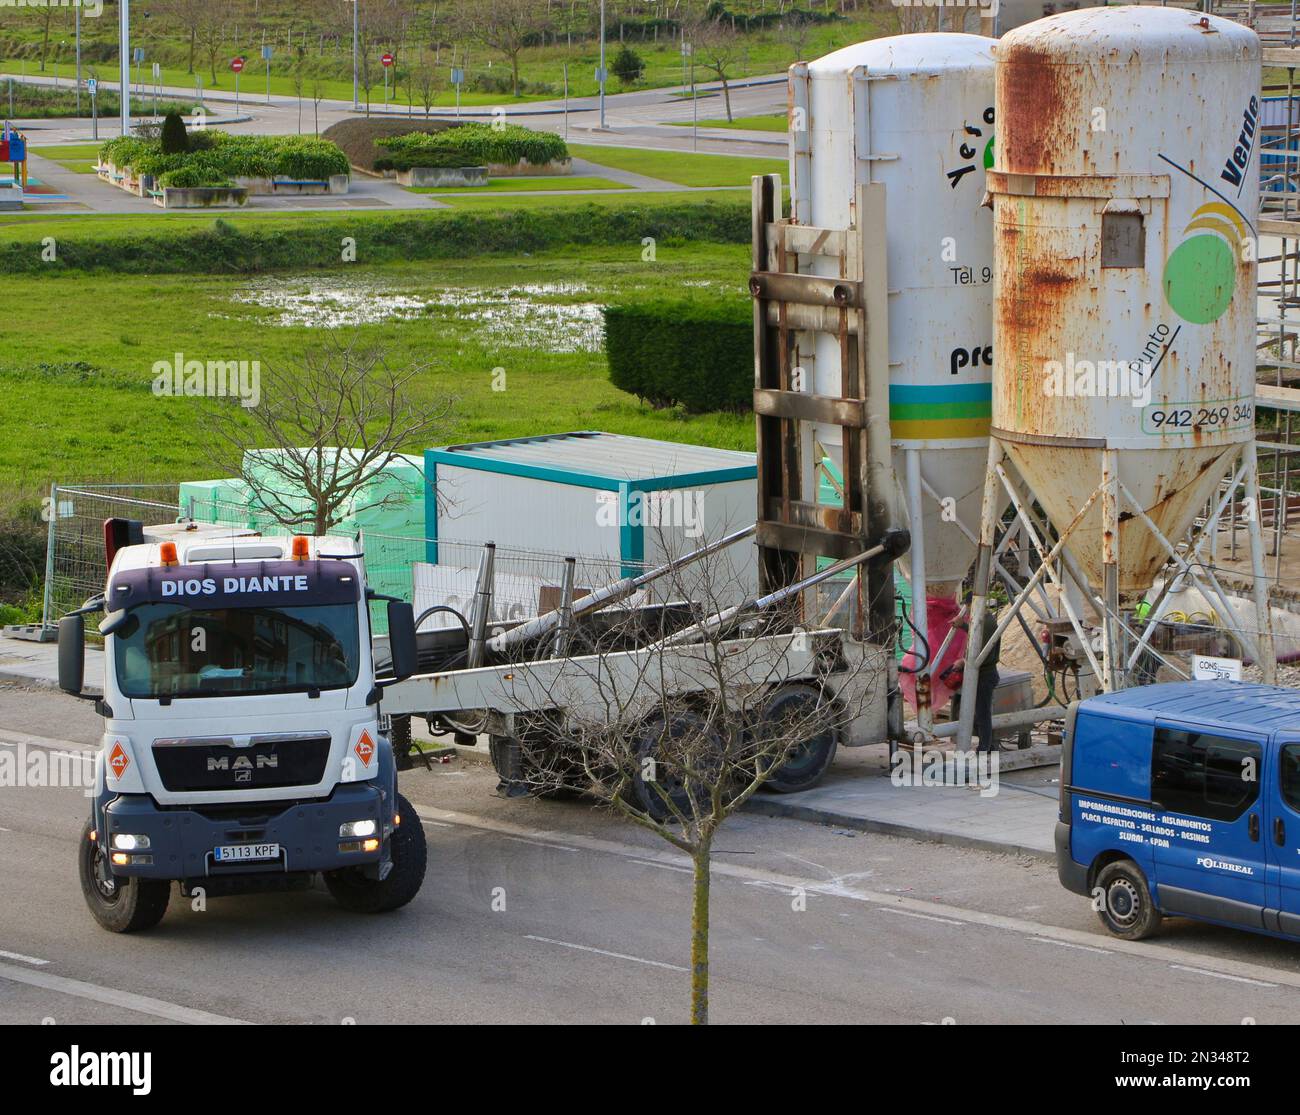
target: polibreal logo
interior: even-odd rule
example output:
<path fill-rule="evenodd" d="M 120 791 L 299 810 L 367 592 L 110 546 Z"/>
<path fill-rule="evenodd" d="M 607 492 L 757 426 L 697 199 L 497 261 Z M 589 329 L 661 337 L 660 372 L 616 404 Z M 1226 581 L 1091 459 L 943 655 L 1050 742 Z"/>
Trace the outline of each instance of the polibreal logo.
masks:
<path fill-rule="evenodd" d="M 151 1091 L 151 1052 L 103 1052 L 83 1051 L 75 1044 L 68 1052 L 57 1052 L 51 1055 L 50 1082 L 52 1086 L 131 1087 L 134 1095 L 148 1095 Z"/>
<path fill-rule="evenodd" d="M 1195 860 L 1197 865 L 1208 869 L 1223 870 L 1245 875 L 1255 875 L 1255 870 L 1252 866 L 1233 863 L 1210 857 L 1199 857 Z"/>
<path fill-rule="evenodd" d="M 162 597 L 185 596 L 212 596 L 220 594 L 248 594 L 260 592 L 307 592 L 309 587 L 306 575 L 265 575 L 261 576 L 214 578 L 197 578 L 165 580 L 160 583 Z"/>

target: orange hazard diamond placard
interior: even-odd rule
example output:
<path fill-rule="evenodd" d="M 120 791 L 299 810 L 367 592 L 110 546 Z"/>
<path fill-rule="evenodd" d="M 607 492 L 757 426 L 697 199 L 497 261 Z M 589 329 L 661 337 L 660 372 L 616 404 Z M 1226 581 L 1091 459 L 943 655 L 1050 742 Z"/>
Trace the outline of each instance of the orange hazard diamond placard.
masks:
<path fill-rule="evenodd" d="M 355 753 L 360 758 L 364 765 L 369 766 L 373 758 L 375 749 L 372 738 L 367 730 L 364 730 L 354 748 Z"/>
<path fill-rule="evenodd" d="M 115 741 L 108 758 L 108 764 L 117 779 L 121 779 L 130 763 L 129 756 L 120 741 Z"/>

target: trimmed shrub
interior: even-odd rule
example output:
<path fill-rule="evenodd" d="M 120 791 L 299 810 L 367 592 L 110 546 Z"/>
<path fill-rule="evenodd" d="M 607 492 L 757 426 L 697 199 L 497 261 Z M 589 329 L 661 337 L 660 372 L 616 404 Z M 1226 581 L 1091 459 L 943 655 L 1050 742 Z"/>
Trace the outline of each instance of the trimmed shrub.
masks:
<path fill-rule="evenodd" d="M 605 307 L 604 315 L 605 346 L 613 385 L 656 406 L 680 406 L 690 412 L 721 410 L 741 411 L 752 407 L 753 376 L 752 309 L 748 301 L 708 297 L 685 300 L 661 300 Z"/>
<path fill-rule="evenodd" d="M 282 178 L 294 180 L 326 180 L 332 175 L 349 173 L 348 159 L 336 145 L 326 140 L 305 136 L 234 136 L 221 132 L 194 132 L 190 148 L 184 152 L 166 153 L 160 141 L 129 137 L 108 141 L 101 149 L 101 157 L 120 167 L 129 167 L 138 174 L 162 179 L 184 169 L 186 184 L 219 185 L 234 177 Z M 199 177 L 213 180 L 200 182 Z"/>
<path fill-rule="evenodd" d="M 522 161 L 538 165 L 568 158 L 569 152 L 563 138 L 553 133 L 537 132 L 518 125 L 508 125 L 501 127 L 475 122 L 456 126 L 434 134 L 414 133 L 377 139 L 374 143 L 385 151 L 384 157 L 412 159 L 452 154 L 463 160 L 453 165 L 474 166 L 489 164 L 516 164 Z M 446 165 L 412 161 L 410 166 Z"/>
<path fill-rule="evenodd" d="M 432 134 L 453 126 L 452 122 L 435 120 L 418 122 L 407 119 L 388 119 L 355 117 L 343 120 L 327 128 L 320 137 L 338 144 L 352 165 L 366 172 L 376 171 L 375 159 L 387 153 L 374 145 L 378 139 L 417 132 Z"/>
<path fill-rule="evenodd" d="M 377 171 L 403 171 L 418 168 L 458 168 L 473 164 L 463 155 L 456 151 L 403 151 L 383 155 L 375 160 L 373 168 Z"/>
<path fill-rule="evenodd" d="M 189 150 L 188 136 L 183 119 L 177 111 L 173 110 L 167 113 L 162 124 L 160 136 L 161 150 L 163 154 L 173 154 L 184 153 Z"/>

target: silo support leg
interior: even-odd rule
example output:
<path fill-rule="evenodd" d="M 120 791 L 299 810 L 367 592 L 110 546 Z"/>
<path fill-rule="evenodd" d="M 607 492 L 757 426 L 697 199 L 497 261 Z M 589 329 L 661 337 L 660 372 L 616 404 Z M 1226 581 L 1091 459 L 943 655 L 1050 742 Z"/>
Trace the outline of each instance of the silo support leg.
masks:
<path fill-rule="evenodd" d="M 1244 452 L 1247 493 L 1253 511 L 1248 520 L 1252 570 L 1253 594 L 1258 632 L 1257 639 L 1262 678 L 1265 684 L 1276 685 L 1276 659 L 1269 599 L 1269 587 L 1264 568 L 1264 555 L 1261 522 L 1257 452 L 1255 442 L 1247 442 Z M 1284 515 L 1287 493 L 1281 490 L 1275 515 Z"/>
<path fill-rule="evenodd" d="M 905 478 L 907 507 L 911 539 L 910 554 L 910 577 L 912 593 L 913 624 L 920 637 L 913 636 L 914 660 L 918 664 L 915 679 L 915 689 L 917 720 L 922 733 L 929 737 L 932 730 L 931 685 L 935 658 L 929 646 L 928 610 L 926 594 L 925 545 L 923 526 L 923 483 L 919 450 L 909 448 L 905 452 Z M 924 660 L 921 656 L 922 646 L 928 650 Z"/>
<path fill-rule="evenodd" d="M 1107 693 L 1124 687 L 1124 675 L 1120 660 L 1119 635 L 1119 602 L 1118 579 L 1120 537 L 1119 527 L 1118 457 L 1116 449 L 1103 450 L 1101 486 L 1103 589 L 1102 614 L 1103 654 L 1103 687 Z"/>
<path fill-rule="evenodd" d="M 999 514 L 997 493 L 1000 466 L 1005 456 L 1002 446 L 995 438 L 990 443 L 988 465 L 984 482 L 979 541 L 975 564 L 961 692 L 957 746 L 960 751 L 971 750 L 975 711 L 976 681 L 991 573 L 992 557 Z"/>

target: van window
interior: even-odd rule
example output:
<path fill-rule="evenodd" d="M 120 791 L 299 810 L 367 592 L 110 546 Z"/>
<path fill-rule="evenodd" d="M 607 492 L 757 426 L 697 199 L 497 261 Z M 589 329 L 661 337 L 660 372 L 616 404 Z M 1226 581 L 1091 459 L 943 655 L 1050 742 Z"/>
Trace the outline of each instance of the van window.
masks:
<path fill-rule="evenodd" d="M 1300 744 L 1292 743 L 1282 747 L 1280 754 L 1280 789 L 1283 800 L 1293 809 L 1300 813 Z"/>
<path fill-rule="evenodd" d="M 1169 811 L 1213 820 L 1230 821 L 1238 819 L 1258 798 L 1262 747 L 1259 743 L 1199 732 L 1159 727 L 1154 734 L 1151 799 Z"/>

